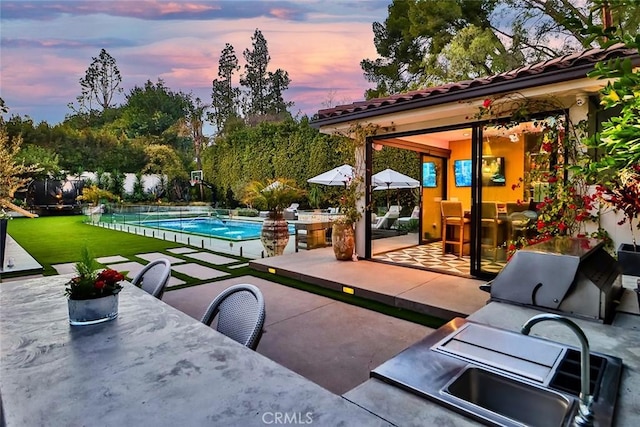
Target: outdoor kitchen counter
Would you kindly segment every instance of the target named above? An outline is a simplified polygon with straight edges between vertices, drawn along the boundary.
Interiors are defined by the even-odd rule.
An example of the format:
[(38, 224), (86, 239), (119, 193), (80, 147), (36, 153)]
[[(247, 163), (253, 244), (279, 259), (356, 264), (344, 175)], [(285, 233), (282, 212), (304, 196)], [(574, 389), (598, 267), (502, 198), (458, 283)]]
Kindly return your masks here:
[(128, 283), (120, 294), (118, 319), (101, 324), (84, 326), (69, 326), (64, 284), (71, 276), (52, 276), (39, 279), (0, 283), (0, 396), (3, 410), (0, 425), (23, 426), (260, 426), (274, 424), (312, 424), (322, 426), (368, 426), (389, 425), (379, 418), (210, 328)]
[[(640, 426), (640, 347), (640, 316), (624, 314), (624, 327), (608, 325), (572, 318), (583, 330), (588, 338), (591, 350), (620, 357), (624, 364), (614, 419), (614, 426)], [(397, 425), (408, 426), (429, 425), (474, 426), (482, 425), (464, 416), (430, 401), (376, 379), (371, 379), (343, 395), (349, 400)], [(467, 317), (470, 320), (509, 330), (520, 331), (521, 326), (531, 317), (542, 312), (536, 310), (508, 304), (493, 302)], [(532, 327), (531, 335), (538, 336), (580, 348), (578, 340), (572, 331), (564, 325), (554, 322), (543, 322)]]

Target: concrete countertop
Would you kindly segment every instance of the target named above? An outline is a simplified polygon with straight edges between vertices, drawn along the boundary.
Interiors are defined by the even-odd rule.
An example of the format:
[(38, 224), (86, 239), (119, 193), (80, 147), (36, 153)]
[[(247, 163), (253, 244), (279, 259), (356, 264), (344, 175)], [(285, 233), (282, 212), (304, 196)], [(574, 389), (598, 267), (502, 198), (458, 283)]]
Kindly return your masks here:
[(293, 372), (217, 332), (128, 283), (119, 296), (119, 314), (116, 319), (102, 324), (82, 326), (69, 326), (64, 284), (71, 276), (52, 276), (38, 279), (2, 283), (0, 303), (0, 394), (2, 405), (0, 425), (13, 426), (207, 426), (262, 426), (270, 424), (310, 424), (326, 426), (382, 426), (388, 423)]
[[(614, 421), (615, 426), (640, 426), (640, 338), (640, 316), (623, 312), (613, 325), (605, 325), (595, 322), (570, 318), (582, 328), (589, 340), (591, 350), (619, 357), (623, 360), (623, 369)], [(482, 425), (466, 417), (445, 408), (434, 402), (422, 398), (376, 379), (370, 379), (344, 395), (344, 397), (396, 425), (409, 426), (429, 425), (472, 426)], [(502, 303), (492, 302), (468, 317), (469, 320), (513, 331), (520, 331), (521, 326), (529, 319), (542, 311)], [(573, 332), (564, 325), (553, 322), (545, 322), (532, 327), (531, 335), (540, 337), (577, 347), (579, 343)]]

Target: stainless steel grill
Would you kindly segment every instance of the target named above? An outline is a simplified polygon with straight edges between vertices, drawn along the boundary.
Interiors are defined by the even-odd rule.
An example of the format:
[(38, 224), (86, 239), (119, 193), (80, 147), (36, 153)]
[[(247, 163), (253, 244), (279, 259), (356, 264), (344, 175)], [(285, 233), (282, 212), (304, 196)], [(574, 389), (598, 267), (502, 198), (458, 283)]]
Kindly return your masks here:
[(564, 237), (556, 237), (548, 241), (526, 247), (518, 251), (490, 284), (491, 300), (527, 306), (541, 310), (610, 323), (622, 291), (619, 263), (604, 249), (602, 241)]

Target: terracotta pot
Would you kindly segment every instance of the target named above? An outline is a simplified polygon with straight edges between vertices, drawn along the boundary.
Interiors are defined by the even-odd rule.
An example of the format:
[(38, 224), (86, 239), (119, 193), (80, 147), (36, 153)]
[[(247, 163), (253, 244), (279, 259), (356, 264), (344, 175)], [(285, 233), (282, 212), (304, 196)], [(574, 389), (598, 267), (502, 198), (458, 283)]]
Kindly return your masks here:
[(334, 223), (332, 226), (332, 244), (335, 256), (337, 260), (351, 260), (355, 251), (355, 233), (352, 224)]
[(261, 231), (261, 240), (266, 252), (269, 257), (280, 255), (282, 255), (287, 245), (290, 236), (287, 221), (282, 218), (282, 215), (277, 215), (275, 218), (269, 217), (264, 220)]

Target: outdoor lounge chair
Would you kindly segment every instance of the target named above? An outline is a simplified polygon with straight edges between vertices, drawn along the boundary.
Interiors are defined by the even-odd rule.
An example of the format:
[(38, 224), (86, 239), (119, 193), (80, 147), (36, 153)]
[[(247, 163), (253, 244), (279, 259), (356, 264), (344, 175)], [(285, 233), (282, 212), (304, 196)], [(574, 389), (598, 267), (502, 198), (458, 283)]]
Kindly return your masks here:
[(285, 208), (283, 212), (283, 216), (285, 220), (293, 220), (297, 219), (298, 215), (297, 210), (300, 204), (296, 203), (292, 203), (289, 207)]
[(149, 263), (138, 273), (132, 281), (133, 285), (138, 286), (150, 294), (159, 299), (161, 299), (165, 288), (168, 283), (171, 276), (171, 265), (169, 260), (165, 258), (160, 258)]
[(408, 224), (411, 219), (414, 219), (419, 220), (420, 210), (419, 206), (415, 206), (410, 217), (399, 217), (397, 221), (398, 225), (404, 224)]
[(239, 284), (230, 287), (221, 292), (210, 304), (201, 321), (209, 327), (217, 316), (217, 323), (215, 329), (219, 332), (252, 349), (256, 349), (260, 340), (265, 319), (265, 303), (261, 292), (256, 286), (249, 284)]
[(372, 224), (372, 229), (390, 229), (394, 223), (399, 217), (400, 211), (400, 206), (394, 205), (389, 208), (389, 209), (384, 216), (376, 218), (376, 223)]

